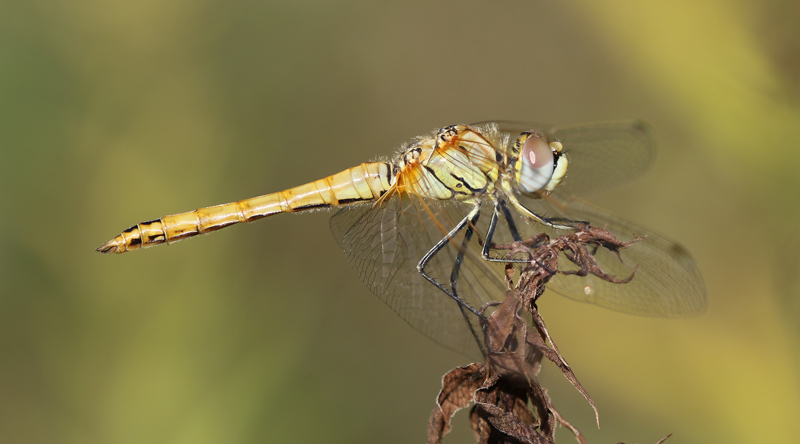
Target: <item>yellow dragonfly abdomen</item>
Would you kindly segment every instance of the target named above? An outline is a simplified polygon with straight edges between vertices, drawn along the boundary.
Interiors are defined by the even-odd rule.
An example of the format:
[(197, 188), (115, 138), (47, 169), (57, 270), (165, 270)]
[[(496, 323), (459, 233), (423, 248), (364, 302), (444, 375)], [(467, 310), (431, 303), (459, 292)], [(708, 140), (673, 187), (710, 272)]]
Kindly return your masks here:
[(230, 203), (203, 208), (188, 212), (165, 216), (159, 219), (139, 223), (125, 230), (119, 235), (97, 248), (98, 253), (121, 253), (165, 243), (170, 243), (197, 235), (211, 232), (241, 222), (249, 222), (279, 213), (304, 211), (311, 209), (342, 206), (375, 200), (391, 188), (391, 170), (389, 164), (382, 162), (368, 162), (316, 181), (278, 192)]

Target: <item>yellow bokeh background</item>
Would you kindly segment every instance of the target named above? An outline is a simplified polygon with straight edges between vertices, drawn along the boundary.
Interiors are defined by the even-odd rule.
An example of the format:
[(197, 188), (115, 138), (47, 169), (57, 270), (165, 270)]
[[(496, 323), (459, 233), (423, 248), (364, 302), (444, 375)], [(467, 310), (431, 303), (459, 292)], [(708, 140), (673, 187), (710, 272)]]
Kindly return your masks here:
[[(561, 350), (598, 406), (602, 428), (597, 430), (590, 407), (556, 370), (546, 366), (541, 378), (559, 410), (593, 442), (652, 443), (672, 432), (670, 443), (793, 443), (800, 434), (800, 327), (800, 233), (800, 8), (795, 1), (552, 2), (494, 1), (431, 2), (239, 1), (9, 1), (0, 6), (0, 443), (90, 443), (421, 442), (443, 373), (468, 361), (416, 333), (357, 280), (329, 232), (326, 213), (282, 216), (171, 246), (115, 257), (94, 254), (93, 248), (138, 221), (271, 192), (319, 178), (367, 160), (388, 156), (410, 137), (450, 124), (499, 119), (562, 123), (641, 118), (654, 127), (659, 157), (650, 172), (632, 183), (586, 198), (680, 241), (693, 254), (705, 278), (710, 306), (702, 317), (680, 320), (637, 318), (545, 294), (539, 308)], [(463, 412), (447, 442), (473, 442)], [(574, 442), (568, 431), (560, 431), (558, 442)]]

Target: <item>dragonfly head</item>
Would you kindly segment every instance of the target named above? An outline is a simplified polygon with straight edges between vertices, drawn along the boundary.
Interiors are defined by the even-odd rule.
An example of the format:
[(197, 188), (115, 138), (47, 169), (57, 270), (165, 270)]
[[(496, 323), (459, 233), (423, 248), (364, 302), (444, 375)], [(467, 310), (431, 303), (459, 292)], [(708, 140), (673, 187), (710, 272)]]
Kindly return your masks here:
[(568, 161), (563, 152), (563, 146), (559, 141), (548, 142), (543, 134), (531, 131), (522, 133), (517, 139), (512, 149), (515, 178), (521, 192), (525, 194), (546, 194), (552, 191), (562, 180), (567, 173)]

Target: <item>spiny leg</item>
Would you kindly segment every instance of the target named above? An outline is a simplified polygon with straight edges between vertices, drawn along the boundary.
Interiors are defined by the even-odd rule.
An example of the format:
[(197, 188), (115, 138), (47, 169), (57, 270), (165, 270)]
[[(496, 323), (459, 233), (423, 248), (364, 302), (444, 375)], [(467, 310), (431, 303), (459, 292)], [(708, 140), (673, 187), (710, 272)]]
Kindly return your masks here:
[(526, 207), (516, 198), (513, 193), (506, 193), (504, 196), (523, 216), (554, 229), (560, 230), (573, 229), (579, 224), (590, 224), (585, 221), (574, 221), (567, 218), (559, 217), (546, 218), (537, 214)]
[[(442, 239), (430, 250), (426, 254), (417, 265), (417, 269), (425, 279), (426, 279), (457, 302), (462, 310), (465, 308), (475, 315), (482, 319), (482, 314), (458, 297), (456, 293), (446, 288), (425, 272), (425, 268), (432, 258), (446, 246), (454, 236), (474, 219), (476, 220), (480, 213), (480, 203), (479, 201), (468, 214)], [(455, 276), (457, 277), (457, 271), (463, 258), (463, 250), (460, 251), (454, 267)], [(451, 272), (451, 285), (453, 285), (453, 275)]]
[[(516, 263), (529, 263), (533, 261), (547, 272), (551, 274), (555, 274), (557, 270), (551, 270), (532, 255), (527, 259), (501, 258), (489, 256), (493, 238), (499, 216), (499, 212), (503, 211), (504, 218), (516, 242), (522, 242), (516, 227), (512, 214), (505, 205), (504, 200), (498, 199), (495, 204), (495, 209), (488, 229), (482, 251), (482, 258), (491, 262)], [(559, 219), (576, 225), (580, 223), (566, 219)]]
[(491, 262), (518, 263), (529, 263), (530, 259), (499, 258), (490, 256), (490, 252), (493, 239), (499, 217), (501, 211), (503, 211), (505, 219), (515, 241), (520, 242), (522, 240), (517, 231), (516, 226), (510, 213), (504, 204), (502, 200), (497, 200), (494, 209), (487, 232), (481, 254), (484, 259)]
[(498, 199), (498, 204), (503, 213), (505, 219), (508, 225), (513, 238), (515, 242), (522, 242), (522, 239), (518, 231), (512, 214), (508, 208), (504, 200)]
[[(465, 233), (459, 252), (454, 263), (450, 278), (452, 294), (458, 297), (457, 286), (458, 278), (466, 251), (474, 233), (475, 227), (481, 214), (478, 210), (469, 221)], [(477, 343), (483, 356), (486, 357), (487, 355), (482, 342), (472, 323), (470, 321), (467, 314), (464, 310), (464, 304), (458, 304), (463, 316), (469, 327), (471, 332)]]

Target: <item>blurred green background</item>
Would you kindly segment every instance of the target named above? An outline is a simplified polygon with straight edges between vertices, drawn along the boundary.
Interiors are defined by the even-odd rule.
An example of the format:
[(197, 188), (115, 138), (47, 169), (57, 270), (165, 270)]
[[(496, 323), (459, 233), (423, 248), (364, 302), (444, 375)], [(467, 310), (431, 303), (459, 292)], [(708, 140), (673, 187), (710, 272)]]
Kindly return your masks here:
[[(0, 9), (0, 443), (91, 443), (422, 442), (442, 374), (467, 360), (417, 334), (356, 279), (328, 231), (328, 213), (292, 215), (234, 228), (197, 240), (116, 257), (96, 255), (93, 248), (138, 221), (281, 190), (387, 154), (411, 137), (450, 124), (499, 118), (564, 123), (633, 118), (648, 120), (658, 136), (659, 156), (652, 171), (633, 183), (592, 197), (592, 201), (682, 242), (693, 254), (706, 280), (710, 306), (704, 316), (686, 320), (640, 319), (549, 295), (539, 306), (559, 347), (599, 407), (602, 429), (596, 429), (590, 407), (559, 373), (547, 365), (541, 377), (560, 411), (594, 442), (651, 443), (672, 432), (670, 443), (790, 443), (799, 437), (800, 271), (798, 221), (800, 217), (800, 5), (796, 1), (550, 2), (496, 1), (402, 2), (264, 1), (1, 1)], [(463, 412), (448, 442), (473, 442)], [(575, 442), (565, 429), (558, 442)]]

